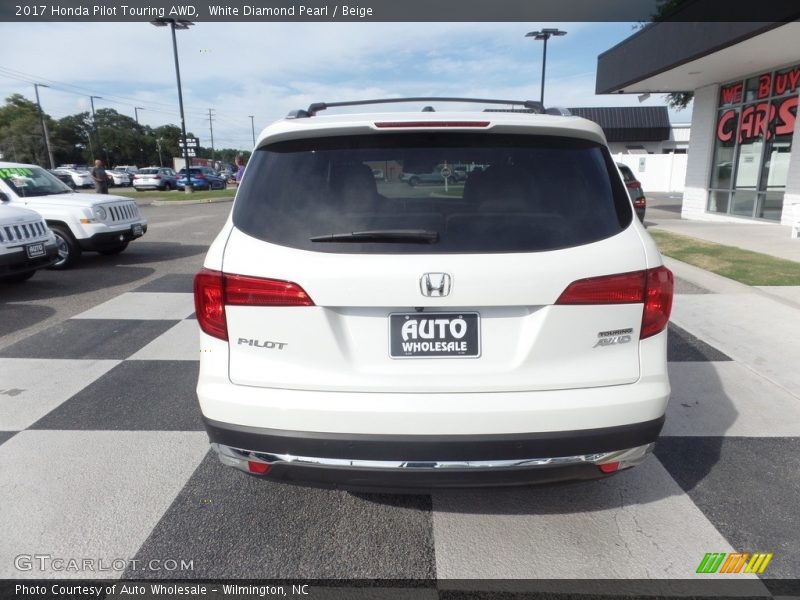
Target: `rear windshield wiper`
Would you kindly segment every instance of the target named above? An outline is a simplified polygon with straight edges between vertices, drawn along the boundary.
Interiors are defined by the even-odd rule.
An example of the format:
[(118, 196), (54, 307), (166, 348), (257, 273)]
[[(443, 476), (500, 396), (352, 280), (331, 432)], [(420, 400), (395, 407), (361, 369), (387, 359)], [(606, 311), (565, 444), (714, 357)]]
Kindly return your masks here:
[(330, 234), (311, 237), (309, 241), (316, 242), (325, 242), (332, 243), (346, 242), (398, 243), (404, 243), (433, 244), (438, 242), (439, 238), (438, 232), (426, 230), (370, 230), (355, 232)]

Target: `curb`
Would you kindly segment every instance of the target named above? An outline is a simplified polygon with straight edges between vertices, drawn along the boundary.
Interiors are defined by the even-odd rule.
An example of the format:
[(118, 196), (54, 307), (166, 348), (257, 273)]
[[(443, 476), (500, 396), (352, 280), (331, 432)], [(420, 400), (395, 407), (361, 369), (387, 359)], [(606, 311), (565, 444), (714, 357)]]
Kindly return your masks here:
[(750, 286), (664, 255), (662, 255), (664, 264), (678, 277), (716, 294), (757, 294), (771, 299), (791, 308), (800, 309), (800, 305), (791, 298), (772, 291), (768, 286)]
[(165, 206), (188, 205), (192, 205), (214, 203), (229, 202), (233, 201), (234, 197), (221, 198), (211, 198), (195, 200), (152, 200), (150, 203), (151, 206)]

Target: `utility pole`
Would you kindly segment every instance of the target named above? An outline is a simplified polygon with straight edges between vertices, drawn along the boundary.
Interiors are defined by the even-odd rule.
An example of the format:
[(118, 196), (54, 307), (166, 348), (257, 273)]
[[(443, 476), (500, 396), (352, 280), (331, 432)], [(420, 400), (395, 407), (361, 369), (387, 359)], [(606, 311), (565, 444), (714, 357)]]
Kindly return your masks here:
[(45, 150), (49, 160), (50, 168), (54, 169), (54, 160), (52, 151), (50, 145), (49, 137), (44, 118), (44, 115), (41, 106), (38, 89), (40, 87), (50, 87), (44, 84), (34, 83), (36, 99), (40, 120), (42, 131), (43, 141), (45, 146)]
[[(140, 161), (144, 166), (144, 152), (143, 145), (140, 137), (139, 143), (140, 149), (139, 147), (140, 153)], [(138, 110), (144, 110), (144, 107), (134, 107), (135, 113), (135, 119), (137, 126), (139, 125)], [(140, 132), (137, 132), (137, 136), (138, 134)]]
[(252, 133), (253, 147), (255, 147), (255, 140), (254, 121), (254, 115), (248, 115), (251, 120), (251, 127)]
[(156, 142), (158, 151), (159, 159), (160, 166), (163, 167), (163, 161), (161, 147), (162, 138), (157, 138)]
[(215, 109), (209, 108), (208, 113), (210, 131), (211, 149), (211, 159), (213, 165), (215, 158), (215, 153), (213, 133), (213, 118), (212, 112)]
[(94, 99), (104, 99), (99, 96), (89, 95), (90, 100), (92, 113), (93, 128), (94, 132), (99, 148), (103, 150), (105, 155), (105, 167), (109, 167), (108, 153), (101, 141), (97, 127), (96, 123), (96, 119), (94, 103)]

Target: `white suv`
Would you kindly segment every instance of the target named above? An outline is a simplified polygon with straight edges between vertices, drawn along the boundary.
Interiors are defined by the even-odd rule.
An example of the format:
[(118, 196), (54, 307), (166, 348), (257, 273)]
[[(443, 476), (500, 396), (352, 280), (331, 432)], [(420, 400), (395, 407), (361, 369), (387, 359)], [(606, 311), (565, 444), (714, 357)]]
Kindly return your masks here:
[(14, 283), (24, 281), (32, 277), (37, 270), (53, 264), (57, 259), (57, 247), (55, 238), (42, 217), (34, 211), (12, 206), (0, 199), (0, 282)]
[(51, 268), (66, 269), (77, 261), (83, 251), (95, 251), (105, 254), (116, 254), (125, 250), (130, 242), (144, 235), (147, 230), (147, 221), (139, 212), (136, 202), (123, 196), (86, 194), (76, 193), (52, 174), (38, 166), (18, 163), (0, 162), (0, 198), (12, 206), (23, 206), (34, 210), (42, 215), (55, 235), (58, 246), (58, 258)]
[[(212, 445), (224, 464), (277, 480), (361, 489), (373, 487), (412, 490), (600, 477), (644, 461), (661, 429), (670, 390), (667, 373), (666, 339), (674, 282), (651, 238), (638, 220), (599, 126), (582, 118), (544, 114), (540, 104), (527, 101), (528, 112), (424, 112), (316, 116), (321, 109), (355, 103), (316, 104), (266, 128), (260, 136), (227, 222), (211, 246), (195, 284), (201, 360), (197, 394)], [(397, 178), (401, 172), (429, 172), (438, 164), (483, 165), (457, 184), (412, 188)], [(373, 169), (385, 169), (386, 181), (376, 181)]]

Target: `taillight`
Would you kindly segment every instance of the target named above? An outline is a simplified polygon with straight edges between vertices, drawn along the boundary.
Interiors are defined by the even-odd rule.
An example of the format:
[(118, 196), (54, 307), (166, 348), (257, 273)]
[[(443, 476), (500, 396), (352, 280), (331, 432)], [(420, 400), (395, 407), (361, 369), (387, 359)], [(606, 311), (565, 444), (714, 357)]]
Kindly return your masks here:
[(639, 188), (641, 187), (641, 183), (637, 180), (631, 180), (625, 182), (626, 187), (630, 189)]
[(314, 306), (313, 302), (303, 289), (295, 283), (285, 281), (251, 277), (238, 275), (224, 275), (225, 285), (225, 304), (247, 306)]
[(227, 328), (224, 304), (224, 284), (221, 272), (203, 268), (194, 278), (194, 295), (196, 315), (200, 328), (207, 334), (220, 339), (227, 340)]
[(556, 301), (556, 305), (584, 305), (644, 303), (640, 339), (644, 339), (660, 332), (666, 327), (670, 315), (673, 293), (673, 277), (671, 271), (662, 266), (654, 269), (589, 278), (576, 281), (569, 285)]
[(151, 177), (155, 179), (157, 180), (161, 179), (161, 176), (159, 175), (155, 175)]
[(224, 340), (228, 339), (225, 305), (243, 306), (314, 306), (313, 301), (300, 286), (291, 282), (238, 275), (230, 275), (204, 268), (194, 278), (194, 295), (197, 320), (202, 330), (209, 335)]
[(634, 206), (639, 207), (645, 207), (646, 205), (646, 199), (644, 196), (640, 196), (633, 200), (633, 202)]
[(555, 304), (564, 305), (620, 304), (637, 303), (642, 303), (644, 296), (644, 288), (646, 281), (646, 271), (641, 271), (582, 279), (571, 283), (557, 300)]

